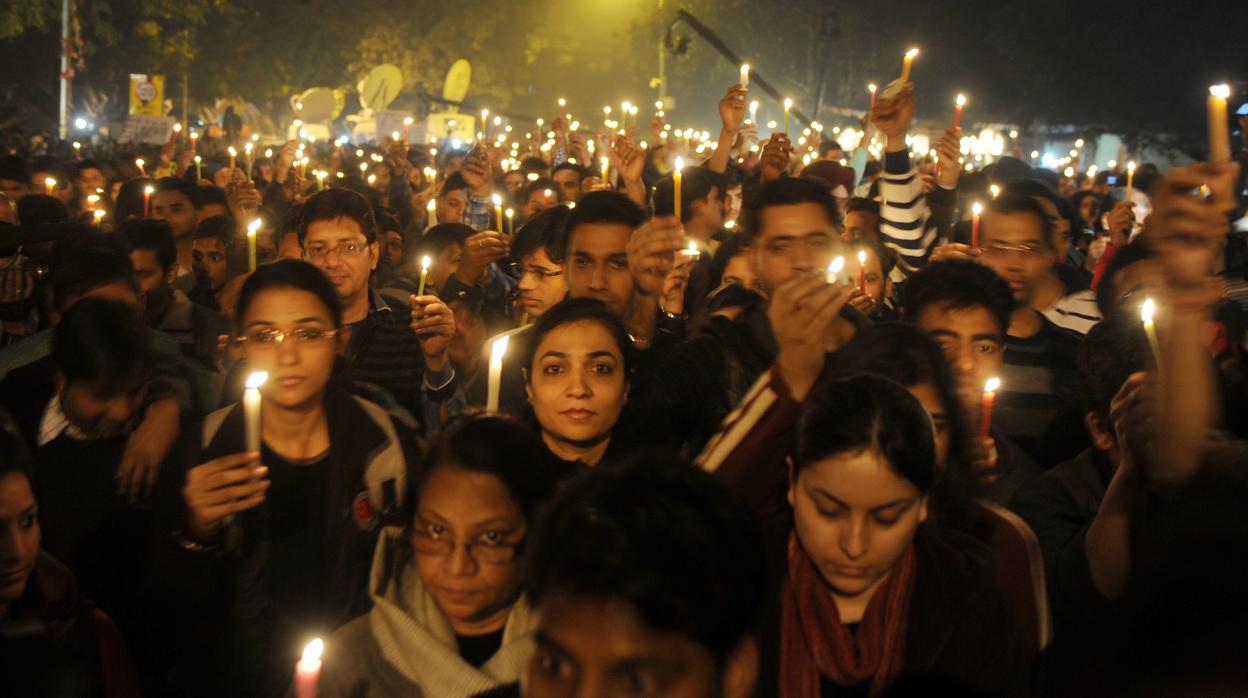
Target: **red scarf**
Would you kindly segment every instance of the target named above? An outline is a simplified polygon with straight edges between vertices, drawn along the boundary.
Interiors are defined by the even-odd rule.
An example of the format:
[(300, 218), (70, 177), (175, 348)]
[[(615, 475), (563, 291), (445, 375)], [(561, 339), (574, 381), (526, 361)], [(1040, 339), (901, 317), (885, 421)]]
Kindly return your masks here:
[(871, 698), (883, 695), (892, 685), (903, 665), (909, 605), (915, 571), (915, 551), (912, 543), (871, 598), (856, 633), (852, 633), (841, 621), (832, 593), (799, 544), (795, 534), (791, 534), (788, 546), (788, 576), (783, 598), (780, 689), (782, 698), (820, 698), (820, 676), (825, 676), (837, 685), (850, 687), (869, 682)]

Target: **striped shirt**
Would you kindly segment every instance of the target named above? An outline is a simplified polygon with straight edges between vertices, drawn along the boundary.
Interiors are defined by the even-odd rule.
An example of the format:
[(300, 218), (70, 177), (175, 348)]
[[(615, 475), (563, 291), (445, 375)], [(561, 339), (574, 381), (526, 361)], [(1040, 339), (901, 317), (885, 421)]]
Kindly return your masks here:
[(1046, 318), (1037, 334), (1026, 338), (1007, 336), (1006, 349), (1001, 374), (1002, 389), (998, 393), (993, 415), (993, 424), (1026, 451), (1031, 451), (1060, 409), (1076, 399), (1077, 377), (1075, 358), (1082, 339), (1078, 335), (1062, 329)]
[(894, 252), (898, 263), (891, 274), (895, 282), (901, 282), (925, 266), (937, 240), (937, 227), (931, 219), (931, 210), (923, 191), (923, 183), (907, 152), (887, 152), (884, 159), (884, 170), (880, 180), (881, 207), (880, 228), (882, 244)]
[(1102, 318), (1100, 311), (1097, 305), (1095, 291), (1085, 290), (1061, 298), (1054, 306), (1042, 312), (1047, 319), (1059, 327), (1085, 336)]

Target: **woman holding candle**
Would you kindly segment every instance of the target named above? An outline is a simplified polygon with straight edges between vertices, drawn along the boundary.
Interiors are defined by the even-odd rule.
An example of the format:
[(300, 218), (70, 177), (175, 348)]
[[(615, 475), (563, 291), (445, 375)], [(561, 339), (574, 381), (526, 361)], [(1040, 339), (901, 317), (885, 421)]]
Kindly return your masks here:
[(320, 698), (414, 695), (451, 698), (465, 697), (516, 683), (534, 648), (532, 635), (537, 619), (520, 594), (519, 573), (523, 543), (539, 503), (555, 488), (551, 459), (533, 432), (512, 418), (480, 415), (449, 424), (425, 460), (418, 480), (410, 481), (403, 527), (386, 527), (374, 557), (371, 575), (373, 609), (328, 637), (319, 687)]
[(260, 393), (259, 452), (243, 450), (247, 439), (243, 411), (235, 404), (211, 414), (194, 434), (187, 462), (200, 464), (186, 471), (184, 525), (175, 537), (188, 552), (220, 551), (200, 558), (218, 585), (188, 602), (221, 610), (207, 620), (211, 627), (185, 629), (221, 644), (208, 650), (222, 653), (227, 671), (202, 667), (227, 680), (221, 694), (278, 694), (289, 684), (300, 638), (329, 630), (367, 608), (367, 568), (381, 523), (398, 513), (406, 476), (408, 431), (380, 406), (351, 395), (333, 381), (336, 360), (346, 344), (338, 295), (323, 274), (305, 261), (283, 260), (258, 268), (243, 285), (236, 309), (236, 339), (249, 370), (269, 373)]

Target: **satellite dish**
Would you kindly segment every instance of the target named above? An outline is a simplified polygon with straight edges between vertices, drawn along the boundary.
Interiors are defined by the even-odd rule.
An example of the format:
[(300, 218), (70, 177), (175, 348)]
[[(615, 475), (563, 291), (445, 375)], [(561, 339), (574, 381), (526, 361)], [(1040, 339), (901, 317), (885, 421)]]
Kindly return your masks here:
[(366, 109), (379, 110), (384, 110), (391, 104), (398, 95), (402, 87), (402, 75), (399, 68), (391, 64), (384, 64), (374, 68), (359, 86), (359, 91), (361, 106)]
[(445, 79), (443, 93), (443, 99), (448, 101), (457, 103), (462, 101), (466, 95), (470, 84), (472, 71), (470, 62), (465, 59), (459, 59), (450, 68)]
[[(327, 87), (314, 87), (295, 97), (294, 102), (295, 116), (309, 123), (321, 123), (333, 120), (336, 110), (336, 101), (332, 90)], [(298, 105), (302, 106), (301, 110)]]

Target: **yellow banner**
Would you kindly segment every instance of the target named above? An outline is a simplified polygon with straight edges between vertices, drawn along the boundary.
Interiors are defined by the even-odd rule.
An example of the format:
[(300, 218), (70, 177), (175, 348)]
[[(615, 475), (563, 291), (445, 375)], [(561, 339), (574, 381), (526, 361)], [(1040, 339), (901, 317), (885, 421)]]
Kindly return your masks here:
[(129, 103), (129, 115), (164, 116), (164, 75), (130, 74)]

